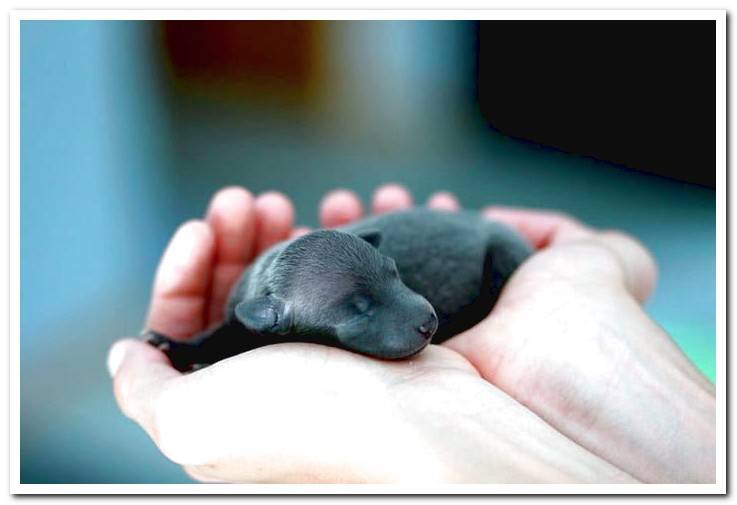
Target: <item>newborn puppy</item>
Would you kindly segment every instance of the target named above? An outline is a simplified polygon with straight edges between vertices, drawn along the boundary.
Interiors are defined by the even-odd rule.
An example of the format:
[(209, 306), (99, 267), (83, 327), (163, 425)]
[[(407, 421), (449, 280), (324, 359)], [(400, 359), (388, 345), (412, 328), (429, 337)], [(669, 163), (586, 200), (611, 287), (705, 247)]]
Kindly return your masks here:
[(439, 343), (475, 325), (490, 312), (504, 284), (514, 271), (531, 253), (531, 247), (511, 229), (470, 212), (444, 212), (425, 209), (415, 209), (375, 216), (335, 230), (321, 230), (278, 244), (262, 254), (242, 276), (230, 293), (223, 325), (186, 342), (178, 342), (149, 331), (147, 341), (165, 351), (175, 367), (180, 370), (206, 365), (260, 346), (281, 342), (309, 342), (335, 346), (382, 359), (397, 359), (412, 356), (426, 347), (432, 338)]

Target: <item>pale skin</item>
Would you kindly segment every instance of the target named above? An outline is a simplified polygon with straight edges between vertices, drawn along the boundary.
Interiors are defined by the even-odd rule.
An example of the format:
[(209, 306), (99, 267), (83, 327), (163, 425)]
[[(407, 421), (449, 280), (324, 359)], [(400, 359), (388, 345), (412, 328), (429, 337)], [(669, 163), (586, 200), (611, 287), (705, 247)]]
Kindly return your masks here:
[[(638, 242), (623, 233), (596, 231), (565, 215), (543, 211), (490, 207), (482, 212), (517, 229), (539, 250), (510, 279), (491, 315), (474, 328), (440, 345), (431, 345), (414, 359), (389, 363), (333, 348), (308, 344), (283, 344), (256, 349), (185, 376), (173, 369), (163, 353), (134, 338), (115, 343), (108, 359), (117, 400), (123, 412), (143, 427), (165, 455), (182, 466), (191, 477), (204, 482), (715, 482), (715, 390), (641, 307), (655, 284), (654, 260)], [(293, 227), (293, 207), (286, 197), (272, 192), (255, 197), (243, 188), (226, 188), (215, 194), (204, 219), (182, 224), (167, 248), (156, 274), (147, 326), (175, 338), (185, 339), (218, 322), (230, 286), (261, 251), (277, 242), (309, 230)], [(326, 195), (320, 206), (320, 222), (327, 228), (349, 223), (364, 216), (360, 200), (351, 191), (339, 190)], [(401, 186), (387, 185), (374, 192), (372, 212), (384, 212), (414, 206), (411, 194)], [(452, 193), (438, 193), (426, 205), (451, 212), (461, 207)]]

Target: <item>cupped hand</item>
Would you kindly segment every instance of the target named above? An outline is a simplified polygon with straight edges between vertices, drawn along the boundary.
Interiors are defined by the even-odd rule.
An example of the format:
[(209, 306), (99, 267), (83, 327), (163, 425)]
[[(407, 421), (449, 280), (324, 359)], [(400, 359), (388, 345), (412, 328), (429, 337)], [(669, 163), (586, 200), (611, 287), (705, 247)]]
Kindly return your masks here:
[[(538, 251), (511, 277), (491, 314), (478, 325), (443, 344), (464, 356), (490, 384), (500, 388), (575, 442), (646, 482), (715, 482), (715, 405), (713, 385), (699, 373), (666, 333), (646, 315), (641, 305), (655, 287), (656, 267), (650, 254), (633, 238), (620, 232), (595, 230), (561, 213), (497, 207), (484, 209), (485, 216), (511, 226), (525, 236)], [(383, 212), (412, 206), (412, 195), (398, 185), (377, 193), (373, 210)], [(325, 208), (343, 207), (342, 222), (358, 218), (357, 204), (344, 196), (326, 202)], [(461, 206), (451, 193), (438, 193), (426, 203), (431, 207), (453, 211)]]
[(485, 378), (533, 410), (571, 439), (646, 482), (715, 482), (715, 398), (712, 384), (702, 376), (671, 339), (644, 311), (642, 305), (655, 287), (656, 269), (653, 259), (641, 244), (622, 232), (594, 230), (569, 217), (555, 213), (489, 207), (485, 215), (517, 227), (539, 250), (512, 278), (493, 312), (482, 324), (448, 342), (448, 346), (467, 357)]
[[(632, 482), (630, 476), (571, 442), (520, 404), (482, 378), (468, 359), (448, 347), (432, 346), (412, 360), (385, 362), (329, 347), (307, 344), (281, 344), (260, 348), (220, 362), (187, 376), (175, 371), (164, 354), (139, 340), (127, 339), (114, 344), (107, 363), (114, 378), (114, 393), (123, 412), (143, 427), (163, 453), (200, 481), (228, 482)], [(287, 198), (271, 192), (255, 199), (243, 188), (228, 188), (215, 195), (204, 221), (191, 221), (180, 227), (167, 248), (156, 275), (147, 326), (175, 338), (186, 339), (219, 321), (229, 288), (255, 256), (270, 245), (307, 230), (293, 228), (293, 209)], [(320, 212), (324, 225), (333, 226), (356, 218), (362, 212), (353, 195), (338, 191), (325, 200)], [(374, 209), (381, 212), (387, 192), (391, 206), (397, 203), (397, 188), (387, 187), (376, 193)]]

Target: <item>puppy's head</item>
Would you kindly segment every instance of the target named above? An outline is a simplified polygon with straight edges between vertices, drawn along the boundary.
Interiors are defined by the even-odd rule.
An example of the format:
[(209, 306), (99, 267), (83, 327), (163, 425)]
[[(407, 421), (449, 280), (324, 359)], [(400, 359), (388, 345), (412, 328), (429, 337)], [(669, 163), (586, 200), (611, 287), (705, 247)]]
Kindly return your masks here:
[(377, 250), (382, 237), (378, 231), (371, 231), (356, 235), (333, 230), (319, 230), (296, 239), (276, 258), (270, 283), (273, 288), (266, 296), (241, 303), (236, 309), (236, 315), (248, 328), (267, 333), (319, 334), (330, 337), (338, 346), (375, 357), (387, 359), (400, 359), (415, 354), (427, 346), (437, 327), (437, 318), (434, 309), (427, 300), (407, 287), (402, 281), (394, 261)]

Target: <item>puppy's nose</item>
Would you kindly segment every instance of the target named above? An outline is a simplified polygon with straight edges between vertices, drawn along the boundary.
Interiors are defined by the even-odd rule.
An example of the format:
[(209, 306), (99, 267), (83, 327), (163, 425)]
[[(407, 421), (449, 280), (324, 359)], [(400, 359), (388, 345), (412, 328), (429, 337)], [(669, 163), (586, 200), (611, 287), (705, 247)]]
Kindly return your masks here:
[(418, 327), (418, 332), (428, 339), (432, 337), (436, 331), (438, 327), (438, 321), (437, 317), (433, 311), (427, 321)]

